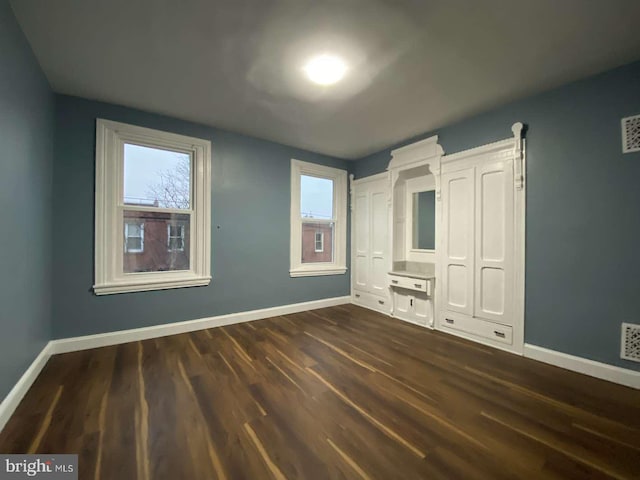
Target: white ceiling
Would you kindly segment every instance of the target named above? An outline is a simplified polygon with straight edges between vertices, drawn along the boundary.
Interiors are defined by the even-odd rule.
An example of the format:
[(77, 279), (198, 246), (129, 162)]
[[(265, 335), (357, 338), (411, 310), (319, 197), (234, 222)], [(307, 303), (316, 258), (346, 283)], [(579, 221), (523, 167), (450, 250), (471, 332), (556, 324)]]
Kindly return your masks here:
[[(344, 158), (358, 158), (412, 136), (438, 128), (462, 118), (506, 102), (617, 66), (640, 58), (640, 0), (337, 0), (12, 0), (14, 11), (54, 91), (140, 108)], [(351, 67), (344, 81), (330, 88), (310, 84), (300, 69), (309, 56), (327, 51), (343, 56)]]

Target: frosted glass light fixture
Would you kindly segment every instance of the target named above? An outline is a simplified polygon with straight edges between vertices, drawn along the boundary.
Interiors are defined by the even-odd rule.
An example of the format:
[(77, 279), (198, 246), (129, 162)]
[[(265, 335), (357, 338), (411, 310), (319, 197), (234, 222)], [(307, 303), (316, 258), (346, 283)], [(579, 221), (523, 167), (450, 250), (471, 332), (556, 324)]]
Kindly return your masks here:
[(303, 69), (311, 81), (320, 85), (331, 85), (336, 83), (342, 79), (346, 73), (347, 67), (344, 61), (336, 56), (324, 54), (313, 58), (305, 65)]

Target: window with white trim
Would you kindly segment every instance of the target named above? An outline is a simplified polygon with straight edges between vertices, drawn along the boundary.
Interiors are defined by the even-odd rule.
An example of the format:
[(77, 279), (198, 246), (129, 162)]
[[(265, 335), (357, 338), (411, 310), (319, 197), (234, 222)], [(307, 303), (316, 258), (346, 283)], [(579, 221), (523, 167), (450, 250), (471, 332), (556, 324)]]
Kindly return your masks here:
[(291, 227), (290, 250), (290, 273), (291, 277), (342, 274), (346, 273), (346, 229), (347, 207), (347, 171), (339, 169), (292, 159), (291, 164)]
[(321, 232), (316, 232), (315, 235), (315, 253), (319, 253), (324, 251), (324, 234)]
[(97, 295), (206, 285), (210, 283), (211, 163), (211, 143), (206, 140), (99, 119), (96, 131), (95, 291)]
[(124, 232), (125, 238), (125, 253), (140, 253), (144, 251), (144, 223), (137, 223), (125, 222), (125, 228)]
[(167, 247), (169, 251), (176, 251), (180, 252), (184, 251), (185, 233), (185, 226), (181, 224), (167, 224)]

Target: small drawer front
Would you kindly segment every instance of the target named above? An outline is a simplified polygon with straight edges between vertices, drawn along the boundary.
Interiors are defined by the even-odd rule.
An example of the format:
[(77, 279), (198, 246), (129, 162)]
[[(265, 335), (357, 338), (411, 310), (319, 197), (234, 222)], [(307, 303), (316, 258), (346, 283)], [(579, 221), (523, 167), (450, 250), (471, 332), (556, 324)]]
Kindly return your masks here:
[(391, 310), (391, 300), (387, 298), (382, 297), (365, 292), (354, 290), (352, 294), (352, 299), (355, 304), (378, 311), (384, 313), (389, 313)]
[(427, 287), (431, 285), (430, 284), (429, 280), (406, 277), (394, 275), (389, 275), (389, 284), (393, 287), (398, 287), (416, 291), (418, 291), (430, 293), (430, 288)]
[(455, 315), (451, 315), (446, 311), (441, 324), (444, 327), (471, 333), (494, 341), (511, 345), (512, 343), (512, 327), (499, 324), (475, 317), (470, 317)]

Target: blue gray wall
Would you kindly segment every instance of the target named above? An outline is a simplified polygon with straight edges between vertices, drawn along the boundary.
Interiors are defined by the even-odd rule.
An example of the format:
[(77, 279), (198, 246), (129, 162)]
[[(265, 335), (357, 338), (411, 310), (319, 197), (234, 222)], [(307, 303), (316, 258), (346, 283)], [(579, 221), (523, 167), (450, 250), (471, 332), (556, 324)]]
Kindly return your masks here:
[[(200, 125), (119, 106), (59, 95), (56, 100), (53, 246), (54, 250), (53, 315), (53, 338), (59, 338), (141, 327), (326, 298), (349, 295), (349, 275), (296, 278), (289, 278), (290, 158), (347, 169), (348, 162)], [(94, 209), (95, 127), (96, 117), (207, 139), (212, 142), (212, 280), (209, 286), (96, 297), (92, 292), (94, 255)]]
[[(602, 362), (640, 370), (639, 364), (619, 359), (621, 322), (640, 323), (640, 153), (622, 155), (620, 118), (640, 113), (640, 63), (635, 63), (552, 91), (525, 99), (416, 138), (411, 141), (437, 134), (446, 153), (452, 153), (509, 137), (511, 124), (519, 120), (526, 124), (527, 152), (526, 316), (525, 339), (528, 343)], [(354, 170), (357, 179), (385, 170), (390, 158), (390, 148), (357, 161)]]
[(2, 228), (0, 255), (0, 379), (0, 398), (4, 398), (50, 338), (51, 264), (50, 220), (51, 216), (51, 193), (53, 138), (53, 95), (27, 42), (20, 29), (6, 0), (0, 0), (0, 224)]

